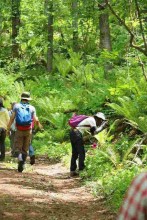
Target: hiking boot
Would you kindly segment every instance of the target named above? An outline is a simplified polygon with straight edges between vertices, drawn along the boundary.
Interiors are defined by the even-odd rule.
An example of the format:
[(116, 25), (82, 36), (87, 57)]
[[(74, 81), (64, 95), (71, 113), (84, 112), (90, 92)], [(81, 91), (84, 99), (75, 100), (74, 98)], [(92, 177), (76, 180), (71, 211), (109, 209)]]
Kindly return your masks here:
[(35, 155), (31, 156), (30, 157), (30, 164), (33, 165), (35, 164)]
[(18, 164), (18, 172), (22, 172), (24, 168), (24, 162), (23, 161), (19, 161)]
[(80, 174), (75, 171), (71, 171), (70, 173), (70, 177), (71, 177), (80, 176), (78, 175)]

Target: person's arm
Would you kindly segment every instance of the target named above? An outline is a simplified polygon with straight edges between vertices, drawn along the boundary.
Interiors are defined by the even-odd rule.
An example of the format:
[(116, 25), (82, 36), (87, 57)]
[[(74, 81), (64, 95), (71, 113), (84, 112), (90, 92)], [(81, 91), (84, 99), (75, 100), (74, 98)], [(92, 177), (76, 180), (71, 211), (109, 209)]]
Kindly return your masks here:
[(7, 129), (9, 131), (13, 122), (14, 122), (15, 116), (15, 112), (13, 112), (11, 116), (8, 124)]
[(43, 129), (43, 127), (41, 123), (40, 123), (38, 118), (35, 114), (34, 116), (34, 122), (37, 126), (38, 127), (40, 128), (38, 129)]
[(104, 122), (100, 125), (102, 126), (100, 126), (94, 131), (94, 135), (97, 134), (107, 127), (108, 123), (108, 121), (102, 121)]
[(32, 117), (34, 122), (34, 126), (36, 124), (39, 129), (43, 129), (43, 127), (39, 121), (39, 119), (38, 119), (35, 107), (33, 107), (33, 110), (32, 115), (33, 113)]
[(90, 133), (83, 138), (85, 142), (90, 139), (90, 136), (93, 136), (97, 134), (107, 127), (108, 123), (108, 121), (105, 121), (101, 124), (102, 125), (97, 128), (96, 126), (92, 126), (90, 129)]
[(92, 136), (94, 136), (96, 132), (97, 128), (96, 130), (96, 126), (94, 126), (90, 128), (90, 132)]

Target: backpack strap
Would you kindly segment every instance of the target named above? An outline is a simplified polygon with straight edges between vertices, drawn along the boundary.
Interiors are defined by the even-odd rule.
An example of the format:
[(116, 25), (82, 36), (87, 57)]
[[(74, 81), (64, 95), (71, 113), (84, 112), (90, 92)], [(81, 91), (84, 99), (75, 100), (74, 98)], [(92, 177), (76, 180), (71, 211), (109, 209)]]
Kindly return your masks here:
[(91, 125), (79, 125), (76, 127), (91, 127)]

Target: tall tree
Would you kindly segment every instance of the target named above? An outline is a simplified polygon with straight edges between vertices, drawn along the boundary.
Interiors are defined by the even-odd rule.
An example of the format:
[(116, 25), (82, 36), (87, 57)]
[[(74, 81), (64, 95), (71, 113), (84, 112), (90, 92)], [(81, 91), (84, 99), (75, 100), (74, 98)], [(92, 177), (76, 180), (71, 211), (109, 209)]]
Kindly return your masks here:
[[(101, 12), (99, 18), (100, 37), (100, 43), (99, 45), (100, 49), (110, 51), (112, 50), (111, 41), (110, 29), (109, 24), (109, 16), (106, 6), (108, 6), (104, 3), (102, 4), (98, 4), (99, 8), (99, 9)], [(109, 77), (108, 76), (108, 72), (111, 68), (111, 65), (106, 61), (104, 64), (104, 68), (105, 78)]]
[(48, 33), (48, 42), (47, 57), (47, 70), (49, 73), (52, 72), (53, 66), (53, 31), (54, 33), (53, 28), (53, 22), (54, 18), (53, 13), (53, 0), (45, 0), (45, 5), (46, 5), (45, 7), (47, 8), (48, 22), (48, 29), (47, 27)]
[(78, 0), (72, 0), (72, 21), (73, 35), (73, 51), (77, 52), (78, 50)]
[(20, 55), (20, 46), (18, 42), (18, 39), (17, 38), (19, 34), (20, 20), (20, 4), (21, 0), (12, 0), (12, 55), (14, 58), (18, 58)]
[(109, 51), (113, 50), (112, 49), (111, 42), (110, 30), (109, 25), (109, 15), (107, 11), (106, 10), (106, 6), (104, 5), (100, 5), (99, 3), (99, 9), (101, 12), (99, 19), (100, 36), (100, 47), (101, 49), (105, 49)]

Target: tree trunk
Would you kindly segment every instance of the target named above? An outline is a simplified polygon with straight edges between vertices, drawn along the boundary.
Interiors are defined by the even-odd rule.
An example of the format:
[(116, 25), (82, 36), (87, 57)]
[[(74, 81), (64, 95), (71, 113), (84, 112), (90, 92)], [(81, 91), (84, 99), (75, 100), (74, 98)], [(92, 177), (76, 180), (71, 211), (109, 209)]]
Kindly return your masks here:
[(19, 35), (20, 19), (20, 1), (22, 0), (12, 0), (12, 56), (15, 58), (19, 58), (20, 54), (19, 51), (20, 47), (19, 44), (17, 40), (18, 35)]
[(78, 50), (78, 0), (73, 0), (72, 3), (72, 21), (73, 35), (73, 51), (77, 52)]
[(100, 47), (102, 50), (105, 49), (109, 51), (113, 50), (112, 49), (111, 42), (110, 32), (109, 23), (109, 17), (108, 13), (102, 13), (100, 16), (99, 20), (100, 34)]
[(53, 66), (53, 0), (46, 0), (47, 7), (48, 21), (48, 43), (47, 58), (47, 70), (50, 74), (52, 72)]
[[(104, 5), (99, 5), (99, 10), (100, 8), (101, 12), (99, 19), (100, 36), (100, 42), (99, 46), (101, 50), (105, 50), (110, 51), (112, 50), (111, 41), (110, 29), (109, 24), (109, 15), (107, 11), (106, 10), (106, 6)], [(104, 65), (104, 70), (105, 78), (107, 78), (109, 70), (112, 68), (110, 64), (106, 61)]]

